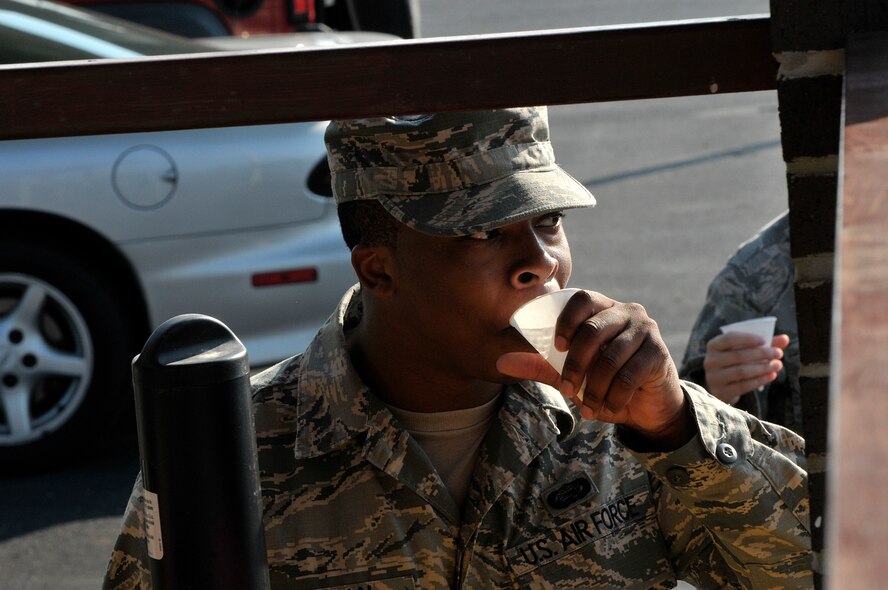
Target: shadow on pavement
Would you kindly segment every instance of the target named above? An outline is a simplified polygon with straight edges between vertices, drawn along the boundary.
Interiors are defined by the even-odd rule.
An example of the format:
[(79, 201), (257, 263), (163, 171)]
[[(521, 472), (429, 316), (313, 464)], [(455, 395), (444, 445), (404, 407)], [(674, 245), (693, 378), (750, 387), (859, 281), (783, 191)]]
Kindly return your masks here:
[(46, 528), (74, 521), (111, 516), (122, 516), (134, 481), (139, 469), (138, 450), (136, 443), (127, 441), (118, 445), (105, 457), (72, 462), (55, 470), (39, 473), (0, 477), (0, 506), (4, 515), (0, 520), (0, 542)]

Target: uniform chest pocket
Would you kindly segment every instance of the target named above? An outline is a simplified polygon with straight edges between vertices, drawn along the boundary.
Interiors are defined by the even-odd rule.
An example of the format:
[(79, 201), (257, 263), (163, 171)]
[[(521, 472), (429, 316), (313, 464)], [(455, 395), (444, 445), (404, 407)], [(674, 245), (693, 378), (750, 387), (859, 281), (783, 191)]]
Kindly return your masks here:
[(667, 556), (653, 508), (648, 501), (649, 495), (646, 490), (613, 499), (604, 504), (575, 510), (540, 534), (508, 548), (505, 554), (510, 566), (524, 588), (617, 588), (621, 590), (657, 588), (673, 588), (676, 578)]

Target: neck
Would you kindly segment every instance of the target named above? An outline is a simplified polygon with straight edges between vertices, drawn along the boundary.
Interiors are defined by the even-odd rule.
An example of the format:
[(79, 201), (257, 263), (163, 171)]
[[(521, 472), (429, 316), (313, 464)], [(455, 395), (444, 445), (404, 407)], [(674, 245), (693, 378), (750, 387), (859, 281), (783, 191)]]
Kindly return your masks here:
[(363, 380), (377, 397), (394, 406), (406, 410), (418, 412), (438, 412), (477, 407), (490, 401), (500, 393), (503, 384), (472, 378), (461, 377), (454, 368), (432, 360), (436, 355), (425, 357), (422, 353), (418, 354), (416, 346), (396, 330), (389, 327), (382, 329), (366, 313), (349, 348), (352, 363)]

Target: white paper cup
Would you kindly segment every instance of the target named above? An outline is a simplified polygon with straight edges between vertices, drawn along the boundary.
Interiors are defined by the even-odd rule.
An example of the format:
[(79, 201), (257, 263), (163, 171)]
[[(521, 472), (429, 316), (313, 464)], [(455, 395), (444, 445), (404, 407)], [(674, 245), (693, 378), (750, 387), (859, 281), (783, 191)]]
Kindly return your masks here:
[(555, 325), (558, 317), (568, 301), (579, 289), (565, 289), (544, 294), (535, 298), (518, 308), (510, 318), (510, 324), (520, 332), (528, 341), (560, 374), (563, 367), (567, 352), (556, 350), (554, 343)]
[(774, 333), (777, 318), (773, 316), (767, 316), (738, 322), (720, 327), (722, 333), (725, 334), (732, 332), (739, 332), (757, 335), (764, 340), (764, 346), (770, 346)]

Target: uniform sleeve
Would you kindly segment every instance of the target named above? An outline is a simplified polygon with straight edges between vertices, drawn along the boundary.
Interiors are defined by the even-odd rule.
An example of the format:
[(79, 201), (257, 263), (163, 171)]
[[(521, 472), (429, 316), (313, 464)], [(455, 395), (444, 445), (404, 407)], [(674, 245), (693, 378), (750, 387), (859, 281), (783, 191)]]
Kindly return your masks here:
[(759, 420), (722, 402), (690, 383), (684, 383), (685, 391), (692, 405), (699, 431), (697, 436), (679, 450), (667, 453), (634, 453), (654, 479), (658, 517), (675, 569), (680, 577), (702, 588), (736, 587), (774, 590), (783, 589), (812, 588), (809, 513), (803, 439), (788, 429)]
[(115, 544), (102, 586), (103, 590), (152, 590), (148, 554), (144, 528), (143, 488), (140, 474), (136, 480), (133, 490), (126, 509), (120, 534)]

